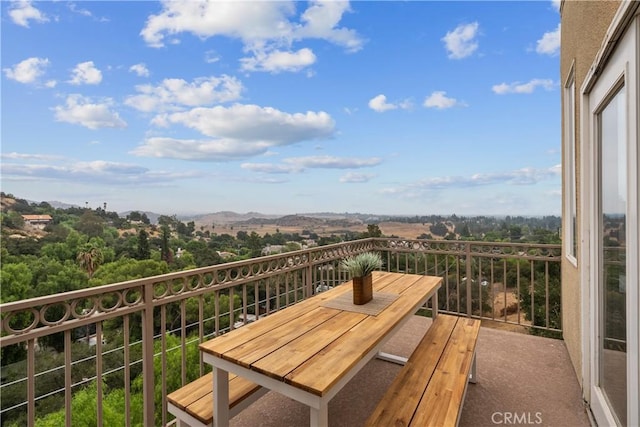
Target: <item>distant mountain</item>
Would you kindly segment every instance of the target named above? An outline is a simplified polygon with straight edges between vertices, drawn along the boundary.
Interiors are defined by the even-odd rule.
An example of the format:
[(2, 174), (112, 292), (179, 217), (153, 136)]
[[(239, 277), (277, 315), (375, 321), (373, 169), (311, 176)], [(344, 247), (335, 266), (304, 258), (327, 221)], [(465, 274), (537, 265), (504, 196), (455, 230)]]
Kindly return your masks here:
[[(141, 214), (145, 214), (149, 220), (151, 224), (157, 224), (158, 218), (164, 214), (159, 214), (154, 212), (146, 211), (134, 211), (139, 213)], [(133, 210), (129, 210), (131, 211), (119, 212), (118, 214), (121, 218), (125, 218), (132, 212), (134, 212)]]
[(256, 212), (238, 213), (230, 211), (222, 211), (213, 213), (194, 216), (189, 219), (198, 224), (229, 224), (252, 220), (253, 219), (273, 219), (281, 217), (283, 215), (269, 215)]
[[(56, 209), (62, 209), (77, 208), (81, 207), (78, 205), (70, 204), (58, 201), (48, 201), (45, 203), (47, 203)], [(28, 203), (40, 203), (38, 202), (31, 202), (31, 201)]]
[(328, 216), (316, 217), (309, 215), (286, 215), (281, 217), (269, 218), (259, 218), (253, 217), (247, 220), (234, 222), (235, 224), (242, 225), (275, 225), (281, 227), (295, 227), (312, 229), (315, 227), (327, 226), (336, 227), (347, 227), (356, 225), (360, 225), (364, 222), (357, 218), (346, 218), (343, 216)]

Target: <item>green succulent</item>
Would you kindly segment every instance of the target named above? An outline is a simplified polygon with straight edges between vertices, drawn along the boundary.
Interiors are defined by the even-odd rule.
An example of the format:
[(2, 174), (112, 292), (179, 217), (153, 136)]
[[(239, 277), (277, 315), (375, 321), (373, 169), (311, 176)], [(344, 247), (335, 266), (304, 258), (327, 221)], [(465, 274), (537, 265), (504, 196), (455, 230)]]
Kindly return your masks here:
[(375, 270), (379, 269), (382, 265), (382, 259), (379, 253), (369, 252), (365, 252), (352, 257), (341, 260), (341, 266), (348, 271), (349, 271), (352, 277), (363, 277)]

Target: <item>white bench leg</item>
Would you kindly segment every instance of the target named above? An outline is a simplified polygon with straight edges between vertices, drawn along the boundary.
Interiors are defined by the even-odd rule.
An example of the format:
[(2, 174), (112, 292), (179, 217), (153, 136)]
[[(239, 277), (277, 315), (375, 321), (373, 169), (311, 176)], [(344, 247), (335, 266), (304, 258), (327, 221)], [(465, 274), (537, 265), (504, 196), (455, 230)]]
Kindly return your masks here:
[(477, 381), (476, 362), (476, 356), (474, 352), (473, 359), (471, 368), (471, 372), (469, 378), (469, 382), (476, 385)]

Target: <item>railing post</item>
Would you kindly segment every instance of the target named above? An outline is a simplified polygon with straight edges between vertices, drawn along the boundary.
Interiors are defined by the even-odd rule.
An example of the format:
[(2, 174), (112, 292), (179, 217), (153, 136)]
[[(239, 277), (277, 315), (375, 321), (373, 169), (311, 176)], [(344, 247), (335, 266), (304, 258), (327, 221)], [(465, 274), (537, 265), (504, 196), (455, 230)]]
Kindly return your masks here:
[(143, 346), (142, 350), (143, 364), (143, 419), (145, 427), (155, 425), (155, 403), (154, 380), (154, 331), (153, 286), (152, 282), (144, 285), (144, 310), (142, 320), (142, 328)]
[(311, 258), (311, 254), (312, 253), (308, 252), (307, 263), (308, 263), (307, 267), (305, 271), (306, 279), (305, 287), (306, 291), (306, 295), (305, 298), (310, 298), (313, 294), (312, 289), (314, 288), (312, 287), (313, 281), (313, 266)]
[(472, 313), (472, 294), (471, 290), (472, 284), (472, 279), (471, 256), (471, 242), (465, 242), (466, 271), (466, 305), (467, 317), (471, 317)]

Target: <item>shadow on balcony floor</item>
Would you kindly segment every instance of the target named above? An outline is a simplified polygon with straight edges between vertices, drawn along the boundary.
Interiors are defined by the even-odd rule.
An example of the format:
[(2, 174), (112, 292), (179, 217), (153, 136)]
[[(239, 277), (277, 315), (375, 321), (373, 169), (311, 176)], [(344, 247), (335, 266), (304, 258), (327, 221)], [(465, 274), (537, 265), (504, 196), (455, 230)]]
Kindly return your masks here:
[[(460, 423), (460, 427), (475, 427), (504, 425), (532, 425), (574, 427), (591, 425), (581, 398), (580, 388), (562, 341), (504, 331), (482, 327), (477, 349), (478, 384), (469, 384)], [(329, 403), (329, 422), (332, 427), (353, 427), (362, 426), (401, 367), (390, 363), (374, 359)], [(271, 391), (231, 421), (232, 427), (296, 427), (309, 425), (309, 409), (303, 405)], [(408, 356), (419, 341), (430, 323), (430, 319), (414, 316), (387, 345), (384, 351)]]

